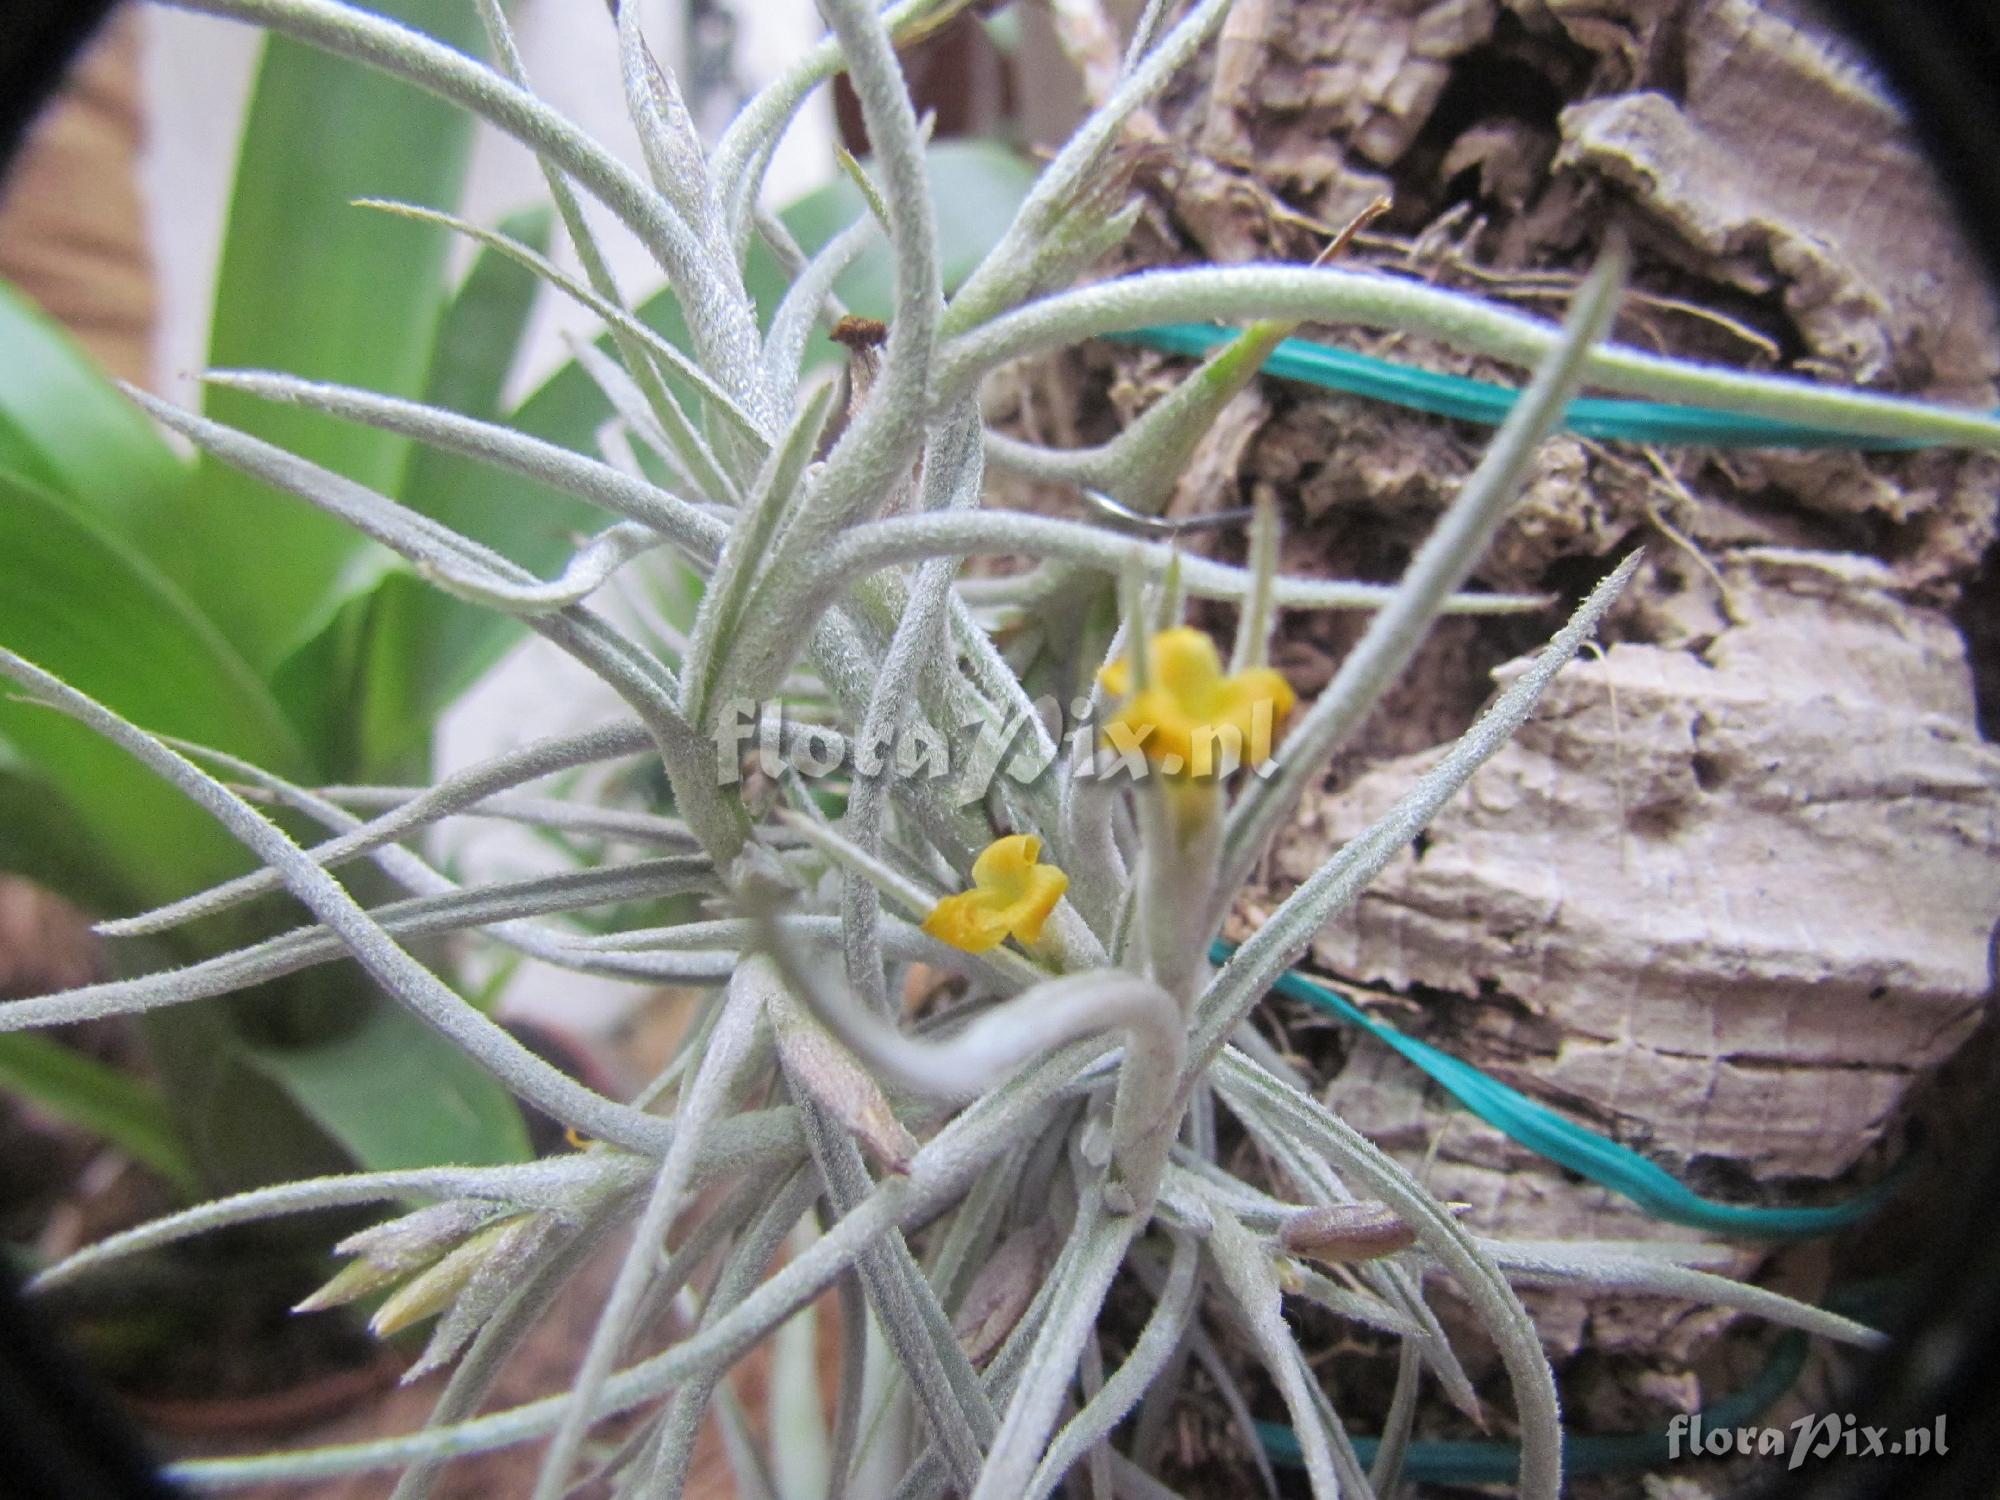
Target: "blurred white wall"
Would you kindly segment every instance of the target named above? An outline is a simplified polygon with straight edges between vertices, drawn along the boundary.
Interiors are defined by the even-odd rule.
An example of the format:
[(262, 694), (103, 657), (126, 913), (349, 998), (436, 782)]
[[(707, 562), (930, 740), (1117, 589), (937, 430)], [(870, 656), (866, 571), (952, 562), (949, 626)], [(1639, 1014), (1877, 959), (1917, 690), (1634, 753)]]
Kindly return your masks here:
[(141, 178), (159, 293), (159, 319), (155, 342), (155, 388), (186, 406), (199, 404), (198, 388), (191, 376), (202, 366), (230, 177), (261, 35), (249, 27), (216, 18), (148, 5), (142, 9), (145, 25), (143, 61), (147, 119)]
[[(217, 261), (237, 140), (261, 40), (255, 30), (232, 22), (149, 5), (145, 65), (149, 135), (142, 179), (161, 294), (155, 382), (171, 399), (197, 406)], [(447, 772), (541, 736), (619, 717), (624, 710), (607, 689), (547, 644), (531, 639), (449, 713), (439, 734), (438, 765)], [(624, 114), (612, 23), (602, 0), (523, 0), (512, 9), (524, 57), (535, 91), (644, 174), (637, 140)], [(824, 31), (810, 0), (730, 0), (735, 16), (734, 79), (752, 91)], [(630, 1007), (636, 990), (529, 964), (509, 984), (506, 1007), (589, 1032), (606, 1028)], [(482, 223), (545, 197), (539, 169), (526, 149), (483, 124), (474, 146), (463, 213)], [(470, 823), (450, 831), (433, 852), (461, 877), (493, 878), (549, 866), (550, 853), (523, 830), (498, 823)], [(832, 107), (823, 89), (802, 113), (774, 166), (766, 197), (780, 205), (828, 179), (833, 169)], [(523, 394), (569, 357), (563, 335), (591, 331), (594, 319), (566, 299), (545, 295), (538, 302), (522, 364), (511, 377), (514, 393)], [(645, 251), (605, 215), (598, 215), (600, 238), (627, 296), (649, 295), (663, 279)], [(685, 76), (689, 0), (627, 0), (644, 4), (647, 32), (662, 62)], [(574, 255), (565, 244), (557, 258), (575, 268)]]

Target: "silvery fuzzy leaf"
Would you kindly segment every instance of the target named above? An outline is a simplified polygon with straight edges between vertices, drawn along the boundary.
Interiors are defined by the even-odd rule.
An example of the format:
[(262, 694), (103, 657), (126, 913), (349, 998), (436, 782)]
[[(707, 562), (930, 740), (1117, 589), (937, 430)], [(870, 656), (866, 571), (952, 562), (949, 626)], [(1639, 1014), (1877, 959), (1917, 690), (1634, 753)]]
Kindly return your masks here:
[(501, 1204), (469, 1198), (456, 1198), (437, 1203), (352, 1234), (335, 1246), (336, 1253), (363, 1259), (386, 1272), (404, 1275), (432, 1262), (504, 1210)]

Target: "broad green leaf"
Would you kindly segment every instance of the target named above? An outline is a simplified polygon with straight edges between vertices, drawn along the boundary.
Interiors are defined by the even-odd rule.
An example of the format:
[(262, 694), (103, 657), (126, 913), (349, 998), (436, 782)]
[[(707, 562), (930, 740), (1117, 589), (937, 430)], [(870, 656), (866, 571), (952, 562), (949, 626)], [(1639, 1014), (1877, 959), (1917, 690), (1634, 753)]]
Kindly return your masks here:
[[(974, 269), (1005, 231), (1037, 175), (1037, 164), (1020, 153), (993, 141), (949, 140), (933, 144), (926, 153), (937, 216), (940, 260), (946, 292), (953, 290)], [(815, 251), (866, 211), (859, 190), (843, 176), (786, 208), (780, 215), (806, 250)], [(879, 241), (869, 248), (837, 283), (842, 296), (857, 313), (886, 318), (893, 307), (893, 261), (887, 244)]]
[[(412, 396), (422, 391), (435, 326), (445, 299), (446, 244), (415, 226), (350, 205), (357, 197), (376, 195), (449, 208), (457, 199), (470, 137), (468, 117), (414, 87), (296, 43), (268, 40), (244, 131), (222, 261), (208, 358), (216, 366), (267, 368)], [(147, 530), (145, 551), (204, 609), (258, 672), (269, 673), (301, 644), (321, 631), (344, 599), (373, 585), (383, 566), (382, 554), (341, 523), (208, 459), (188, 493), (156, 514)], [(407, 445), (393, 436), (232, 392), (214, 391), (207, 403), (208, 414), (381, 490), (395, 488)], [(480, 35), (474, 7), (460, 0), (378, 0), (370, 8), (469, 51)]]
[(341, 1172), (351, 1166), (346, 1154), (277, 1081), (255, 1066), (244, 1023), (286, 1008), (283, 989), (272, 996), (253, 991), (223, 1000), (181, 1005), (145, 1013), (138, 1020), (149, 1059), (160, 1080), (162, 1100), (196, 1170), (202, 1197), (222, 1196), (301, 1177)]
[[(0, 642), (149, 729), (209, 743), (285, 774), (300, 774), (306, 758), (266, 689), (210, 623), (138, 553), (71, 502), (16, 476), (0, 472)], [(0, 702), (0, 737), (67, 804), (88, 834), (103, 874), (139, 903), (168, 900), (243, 870), (247, 857), (207, 814), (95, 734), (50, 710), (7, 699)], [(32, 851), (15, 849), (0, 840), (0, 862), (28, 864)]]
[(378, 1003), (358, 1029), (332, 1043), (297, 1049), (253, 1048), (245, 1052), (248, 1062), (278, 1084), (367, 1171), (443, 1164), (488, 1165), (527, 1160), (532, 1155), (524, 1121), (512, 1099), (464, 1054), (393, 1005)]
[[(141, 556), (71, 501), (0, 473), (0, 640), (147, 728), (218, 746), (288, 774), (300, 774), (306, 759), (267, 690), (208, 622)], [(128, 910), (175, 898), (247, 869), (250, 857), (209, 815), (92, 731), (46, 708), (0, 700), (7, 766), (0, 780), (0, 865), (32, 876), (97, 910)], [(175, 1131), (185, 1169), (208, 1192), (232, 1191), (342, 1165), (338, 1150), (268, 1078), (245, 1067), (233, 1002), (171, 1008), (145, 1017), (141, 1026), (163, 1090), (163, 1128)], [(239, 920), (184, 935), (166, 960), (210, 951), (251, 935)], [(299, 987), (289, 980), (284, 987), (242, 1000), (252, 1014), (279, 1012)], [(346, 1007), (380, 1003), (366, 990), (348, 997)]]
[(147, 508), (185, 488), (190, 471), (156, 434), (149, 421), (117, 390), (80, 346), (15, 287), (1, 280), (0, 284), (0, 466), (82, 503), (94, 517), (119, 533), (128, 533)]
[(0, 739), (0, 868), (56, 891), (86, 912), (122, 912), (135, 905), (118, 880), (103, 868), (93, 834), (54, 784), (12, 744)]
[[(351, 681), (345, 773), (368, 779), (391, 773), (426, 747), (438, 714), (497, 660), (518, 632), (513, 622), (400, 572), (387, 578), (365, 601)], [(533, 570), (553, 569), (571, 549), (571, 531), (591, 525), (590, 508), (547, 491), (520, 497), (495, 491), (508, 483), (492, 470), (441, 450), (412, 445), (396, 494), (404, 503), (486, 543)], [(488, 249), (477, 256), (440, 324), (424, 395), (425, 401), (475, 418), (499, 420), (502, 393), (540, 286), (532, 272)], [(501, 232), (540, 251), (549, 243), (552, 215), (540, 207), (502, 221)]]
[(126, 1071), (106, 1065), (48, 1037), (26, 1033), (0, 1034), (0, 1088), (18, 1095), (60, 1119), (98, 1135), (119, 1146), (185, 1192), (193, 1193), (197, 1181), (167, 1110), (156, 1089)]
[[(492, 417), (501, 413), (503, 387), (515, 364), (522, 336), (539, 290), (538, 278), (525, 267), (493, 250), (482, 249), (451, 298), (430, 353), (424, 391), (425, 401), (469, 416)], [(440, 470), (460, 461), (418, 444), (409, 455), (397, 495), (442, 520), (448, 516), (430, 506), (425, 494)], [(497, 225), (499, 233), (545, 255), (551, 238), (553, 214), (547, 207), (539, 206), (507, 216)]]

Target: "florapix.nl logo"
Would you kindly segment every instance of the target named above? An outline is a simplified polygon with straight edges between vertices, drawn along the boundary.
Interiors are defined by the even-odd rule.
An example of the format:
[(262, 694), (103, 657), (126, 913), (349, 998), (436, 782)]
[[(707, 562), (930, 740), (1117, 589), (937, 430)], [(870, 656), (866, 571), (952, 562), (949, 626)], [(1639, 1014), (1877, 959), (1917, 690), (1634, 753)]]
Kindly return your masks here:
[(950, 803), (965, 806), (983, 799), (998, 776), (1030, 786), (1063, 761), (1077, 780), (1143, 780), (1150, 775), (1228, 776), (1244, 766), (1258, 776), (1270, 775), (1278, 716), (1276, 704), (1268, 700), (1251, 703), (1242, 726), (1229, 722), (1202, 723), (1171, 739), (1175, 749), (1162, 749), (1169, 726), (1106, 712), (1102, 701), (1080, 697), (1071, 702), (1067, 719), (1057, 699), (1046, 696), (999, 714), (970, 708), (946, 734), (919, 717), (891, 725), (869, 725), (852, 738), (779, 702), (731, 701), (721, 705), (716, 736), (718, 782), (732, 786), (752, 774), (769, 779), (789, 771), (809, 780), (839, 775), (944, 782)]
[(1784, 1426), (1755, 1426), (1710, 1425), (1697, 1413), (1676, 1416), (1667, 1428), (1669, 1458), (1745, 1456), (1783, 1457), (1787, 1469), (1799, 1469), (1807, 1460), (1836, 1457), (1917, 1456), (1946, 1454), (1946, 1418), (1941, 1414), (1929, 1424), (1900, 1431), (1862, 1424), (1851, 1414), (1824, 1414), (1803, 1416)]

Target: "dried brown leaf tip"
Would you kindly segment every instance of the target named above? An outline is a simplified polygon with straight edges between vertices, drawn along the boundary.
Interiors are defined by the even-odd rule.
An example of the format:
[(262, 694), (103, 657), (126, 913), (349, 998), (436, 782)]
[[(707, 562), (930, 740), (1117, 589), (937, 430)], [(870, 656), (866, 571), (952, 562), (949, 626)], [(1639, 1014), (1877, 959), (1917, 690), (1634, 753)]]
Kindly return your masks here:
[[(1278, 1243), (1284, 1252), (1332, 1265), (1351, 1264), (1380, 1258), (1412, 1247), (1417, 1241), (1416, 1233), (1391, 1207), (1376, 1200), (1309, 1208), (1290, 1217), (1279, 1230)], [(1469, 1211), (1470, 1204), (1447, 1205), (1456, 1215)]]
[(837, 319), (828, 336), (835, 342), (841, 344), (856, 354), (878, 349), (887, 342), (888, 327), (882, 320), (850, 314)]
[[(877, 319), (849, 314), (839, 318), (829, 332), (830, 339), (848, 349), (849, 355), (844, 422), (832, 425), (842, 427), (859, 413), (872, 389), (883, 357), (881, 352), (888, 338), (888, 325)], [(839, 434), (830, 428), (823, 436), (821, 458), (830, 451)], [(887, 509), (897, 509), (892, 500)]]

